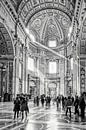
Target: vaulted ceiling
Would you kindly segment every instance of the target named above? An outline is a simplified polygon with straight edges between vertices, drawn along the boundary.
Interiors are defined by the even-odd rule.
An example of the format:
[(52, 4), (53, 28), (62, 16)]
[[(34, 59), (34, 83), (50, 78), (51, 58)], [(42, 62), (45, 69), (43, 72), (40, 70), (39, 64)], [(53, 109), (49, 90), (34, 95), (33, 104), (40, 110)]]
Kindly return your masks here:
[(5, 55), (12, 55), (15, 53), (13, 51), (13, 47), (12, 42), (7, 30), (1, 22), (0, 24), (0, 56)]
[(72, 17), (74, 12), (75, 4), (75, 0), (11, 0), (12, 3), (17, 13), (22, 20), (25, 25), (32, 33), (35, 36), (36, 40), (36, 41), (40, 42), (45, 45), (47, 45), (48, 41), (51, 40), (56, 40), (57, 44), (57, 46), (61, 44), (64, 39), (67, 38), (69, 29), (71, 25)]

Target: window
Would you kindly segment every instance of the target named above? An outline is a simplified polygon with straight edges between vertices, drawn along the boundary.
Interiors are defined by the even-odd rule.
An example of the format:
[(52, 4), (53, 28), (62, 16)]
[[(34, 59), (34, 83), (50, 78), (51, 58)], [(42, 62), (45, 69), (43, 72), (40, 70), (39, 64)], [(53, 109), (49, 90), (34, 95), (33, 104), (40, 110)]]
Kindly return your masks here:
[(34, 71), (34, 59), (29, 57), (28, 60), (28, 70)]
[(49, 62), (49, 73), (51, 73), (52, 74), (57, 72), (57, 66), (56, 62)]
[(71, 70), (73, 70), (73, 58), (71, 58)]
[(48, 45), (50, 47), (56, 47), (56, 40), (49, 40)]

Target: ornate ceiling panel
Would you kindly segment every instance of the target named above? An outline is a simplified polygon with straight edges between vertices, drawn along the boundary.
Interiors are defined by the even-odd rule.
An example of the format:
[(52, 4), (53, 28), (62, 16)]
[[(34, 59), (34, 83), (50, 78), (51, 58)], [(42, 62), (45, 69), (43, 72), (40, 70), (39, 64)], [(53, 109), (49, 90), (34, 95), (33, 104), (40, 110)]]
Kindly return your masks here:
[(30, 30), (32, 30), (37, 39), (36, 40), (41, 42), (42, 40), (46, 45), (46, 42), (50, 39), (57, 39), (58, 43), (59, 42), (64, 39), (64, 36), (65, 38), (68, 34), (69, 27), (71, 26), (71, 21), (69, 17), (64, 13), (60, 11), (57, 11), (53, 9), (52, 10), (48, 9), (50, 10), (46, 9), (48, 10), (44, 10), (34, 15), (30, 20), (28, 24)]
[(49, 9), (53, 10), (51, 9), (59, 10), (65, 13), (67, 14), (65, 15), (68, 15), (71, 19), (71, 12), (73, 12), (73, 8), (72, 5), (70, 10), (70, 6), (69, 3), (64, 0), (64, 5), (62, 1), (63, 0), (56, 1), (58, 0), (47, 0), (45, 1), (41, 0), (43, 1), (39, 0), (41, 1), (37, 0), (31, 0), (33, 1), (29, 0), (30, 1), (27, 0), (27, 2), (24, 0), (23, 0), (20, 5), (19, 8), (19, 13), (20, 13), (23, 20), (26, 25), (27, 25), (31, 18), (37, 13), (43, 10)]
[(70, 18), (72, 13), (73, 15), (74, 9), (74, 2), (72, 3), (68, 0), (11, 0), (12, 3), (15, 8), (18, 8), (18, 12), (16, 13), (18, 13), (25, 19), (23, 19), (26, 24), (28, 24), (29, 20), (33, 17), (33, 15), (40, 11), (48, 9), (54, 9), (59, 10), (65, 13), (66, 13)]
[(2, 23), (0, 23), (0, 55), (13, 55), (13, 48), (12, 44), (11, 39), (6, 29)]
[(67, 38), (69, 28), (71, 24), (71, 20), (74, 12), (74, 2), (72, 3), (68, 0), (15, 0), (11, 0), (13, 4), (13, 1), (14, 1), (15, 5), (17, 5), (18, 12), (17, 12), (20, 16), (22, 20), (26, 27), (28, 27), (35, 36), (37, 41), (41, 42), (45, 44), (46, 44), (49, 39), (56, 39), (57, 43), (59, 44), (62, 39), (63, 41), (66, 36)]

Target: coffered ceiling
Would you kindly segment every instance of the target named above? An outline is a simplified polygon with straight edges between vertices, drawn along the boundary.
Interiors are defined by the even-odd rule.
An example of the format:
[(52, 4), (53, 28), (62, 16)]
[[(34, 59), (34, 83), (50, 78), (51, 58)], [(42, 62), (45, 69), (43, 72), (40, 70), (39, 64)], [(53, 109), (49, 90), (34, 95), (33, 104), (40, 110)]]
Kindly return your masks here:
[(0, 56), (3, 55), (13, 55), (13, 49), (12, 42), (7, 30), (1, 22), (0, 24)]
[(56, 40), (57, 46), (61, 44), (64, 39), (67, 38), (70, 26), (71, 26), (71, 22), (74, 11), (75, 1), (71, 0), (72, 1), (66, 0), (11, 0), (12, 3), (17, 13), (22, 20), (24, 24), (31, 32), (35, 37), (36, 41), (40, 42), (45, 45), (47, 45), (49, 40)]

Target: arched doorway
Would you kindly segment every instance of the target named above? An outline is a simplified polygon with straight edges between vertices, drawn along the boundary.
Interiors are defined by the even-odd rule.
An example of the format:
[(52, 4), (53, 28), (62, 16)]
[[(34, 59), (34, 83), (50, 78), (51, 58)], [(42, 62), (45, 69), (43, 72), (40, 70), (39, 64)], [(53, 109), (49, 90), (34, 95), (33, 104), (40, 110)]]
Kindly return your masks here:
[(57, 88), (57, 84), (53, 82), (52, 82), (48, 84), (48, 95), (52, 96), (51, 97), (51, 98), (55, 98), (57, 95), (57, 90), (56, 92)]
[(3, 23), (0, 22), (0, 101), (8, 101), (12, 100), (12, 95), (13, 91), (12, 93), (13, 87), (13, 64), (14, 54), (12, 42), (11, 38), (6, 28)]
[(36, 82), (34, 80), (30, 80), (29, 83), (29, 92), (30, 98), (34, 98), (32, 97), (36, 96), (37, 91)]

